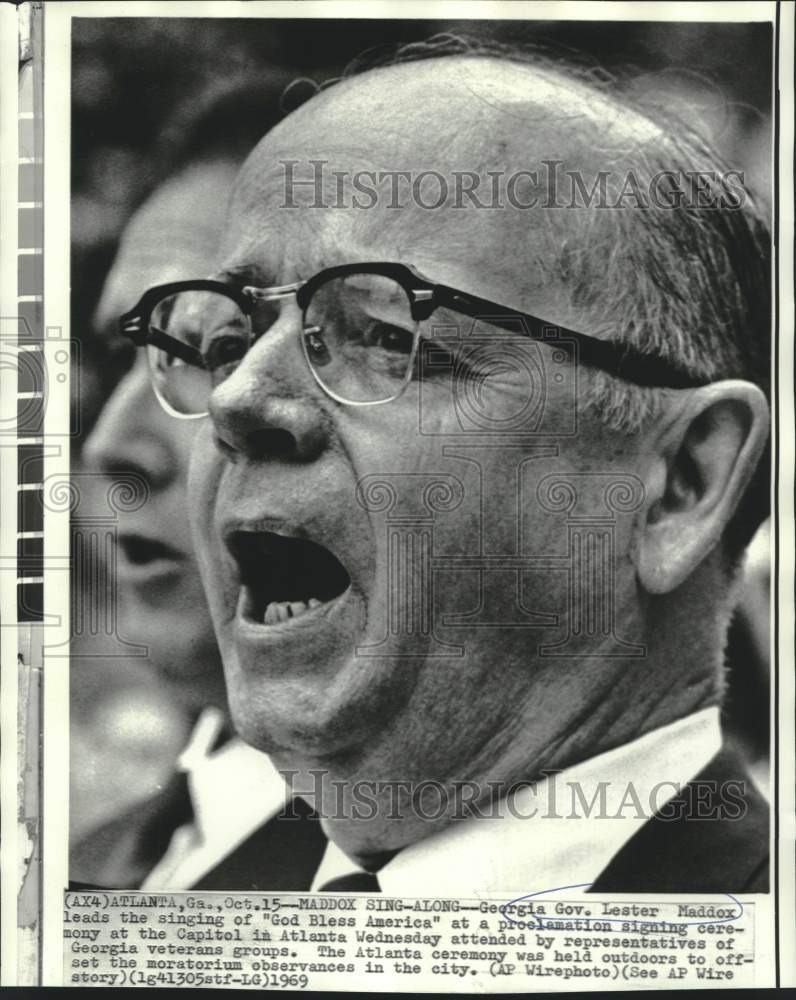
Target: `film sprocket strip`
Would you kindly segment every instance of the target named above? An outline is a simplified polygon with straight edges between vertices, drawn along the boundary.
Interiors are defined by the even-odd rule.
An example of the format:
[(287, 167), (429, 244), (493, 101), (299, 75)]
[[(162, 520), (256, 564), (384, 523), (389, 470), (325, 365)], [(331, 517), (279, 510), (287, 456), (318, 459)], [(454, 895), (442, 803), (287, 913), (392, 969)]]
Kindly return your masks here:
[(43, 507), (42, 502), (44, 417), (47, 394), (43, 329), (43, 171), (42, 70), (41, 59), (32, 59), (32, 55), (21, 68), (19, 92), (18, 155), (18, 218), (17, 299), (18, 313), (17, 338), (18, 373), (16, 434), (17, 458), (17, 618), (19, 623), (34, 623), (43, 621)]
[(47, 373), (44, 352), (43, 307), (43, 70), (41, 55), (41, 10), (25, 4), (18, 12), (19, 50), (17, 162), (17, 317), (11, 343), (2, 345), (16, 357), (17, 381), (15, 424), (10, 428), (16, 450), (16, 617), (18, 650), (37, 648), (37, 655), (18, 663), (17, 707), (19, 731), (17, 766), (18, 783), (16, 848), (18, 865), (15, 878), (17, 937), (16, 984), (39, 985), (42, 978), (42, 777), (43, 747), (41, 635), (35, 636), (44, 622), (44, 513), (42, 499), (44, 472), (44, 422), (47, 399)]

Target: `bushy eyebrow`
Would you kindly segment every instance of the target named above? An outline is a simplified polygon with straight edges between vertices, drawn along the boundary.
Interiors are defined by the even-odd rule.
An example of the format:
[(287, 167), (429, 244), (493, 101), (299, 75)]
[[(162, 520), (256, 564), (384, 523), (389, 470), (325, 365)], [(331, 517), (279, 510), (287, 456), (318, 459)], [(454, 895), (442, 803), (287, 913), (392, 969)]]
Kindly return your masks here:
[(218, 271), (214, 276), (216, 280), (236, 286), (241, 286), (249, 284), (259, 287), (268, 287), (276, 283), (273, 279), (273, 275), (259, 264), (251, 263), (247, 264), (235, 265)]
[(325, 252), (318, 245), (312, 247), (311, 260), (301, 259), (294, 261), (295, 272), (288, 276), (282, 273), (275, 273), (276, 269), (257, 262), (252, 262), (233, 265), (222, 269), (214, 275), (215, 279), (240, 287), (247, 284), (264, 288), (279, 286), (296, 281), (302, 282), (327, 269), (341, 265), (356, 262), (356, 257)]

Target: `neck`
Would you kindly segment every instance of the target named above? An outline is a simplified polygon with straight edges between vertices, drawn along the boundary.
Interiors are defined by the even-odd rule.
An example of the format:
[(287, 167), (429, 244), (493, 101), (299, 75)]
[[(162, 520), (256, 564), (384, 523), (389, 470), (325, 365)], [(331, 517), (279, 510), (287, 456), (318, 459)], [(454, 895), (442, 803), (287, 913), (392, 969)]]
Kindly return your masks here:
[[(393, 752), (397, 743), (389, 739), (372, 750), (333, 759), (274, 760), (279, 768), (291, 772), (293, 790), (309, 799), (323, 817), (326, 832), (342, 850), (363, 867), (374, 869), (402, 848), (441, 831), (457, 820), (492, 814), (512, 787), (544, 777), (545, 772), (558, 771), (615, 748), (718, 701), (715, 672), (702, 669), (700, 677), (649, 654), (642, 663), (632, 659), (618, 664), (572, 662), (567, 698), (558, 684), (552, 691), (534, 691), (527, 701), (468, 761), (465, 744), (446, 762), (437, 760), (431, 768), (428, 757), (408, 753), (401, 759)], [(575, 707), (562, 714), (562, 703)], [(589, 686), (589, 677), (602, 681)]]

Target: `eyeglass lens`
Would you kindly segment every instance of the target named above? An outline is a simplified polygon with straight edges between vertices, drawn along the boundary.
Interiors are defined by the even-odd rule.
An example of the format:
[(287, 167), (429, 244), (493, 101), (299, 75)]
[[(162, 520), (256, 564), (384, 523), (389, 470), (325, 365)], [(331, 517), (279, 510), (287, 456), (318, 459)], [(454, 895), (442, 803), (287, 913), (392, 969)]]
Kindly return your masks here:
[[(356, 273), (330, 279), (316, 288), (304, 312), (301, 342), (304, 356), (317, 381), (333, 398), (352, 403), (386, 402), (399, 394), (411, 376), (417, 344), (417, 324), (412, 315), (409, 296), (400, 284), (379, 274)], [(150, 331), (164, 333), (197, 352), (197, 364), (150, 344), (148, 351), (153, 384), (158, 397), (172, 410), (185, 415), (206, 412), (211, 392), (234, 372), (251, 346), (271, 328), (278, 317), (278, 303), (271, 302), (256, 303), (251, 316), (247, 316), (235, 300), (221, 292), (189, 290), (162, 298), (151, 312)]]

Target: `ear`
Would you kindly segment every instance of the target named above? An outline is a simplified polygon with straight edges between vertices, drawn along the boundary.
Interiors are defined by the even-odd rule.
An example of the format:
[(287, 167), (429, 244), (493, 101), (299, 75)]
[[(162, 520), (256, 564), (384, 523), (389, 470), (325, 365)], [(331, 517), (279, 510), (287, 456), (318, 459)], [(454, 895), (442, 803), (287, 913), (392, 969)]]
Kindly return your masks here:
[(640, 584), (648, 593), (661, 594), (672, 591), (688, 578), (719, 541), (734, 513), (761, 457), (769, 433), (769, 413), (766, 398), (758, 387), (749, 382), (732, 380), (714, 383), (689, 392), (689, 397), (682, 412), (652, 442), (651, 468), (647, 477), (647, 497), (646, 516), (636, 554), (637, 576)]

